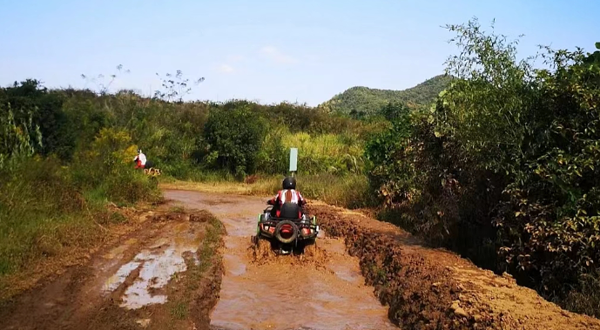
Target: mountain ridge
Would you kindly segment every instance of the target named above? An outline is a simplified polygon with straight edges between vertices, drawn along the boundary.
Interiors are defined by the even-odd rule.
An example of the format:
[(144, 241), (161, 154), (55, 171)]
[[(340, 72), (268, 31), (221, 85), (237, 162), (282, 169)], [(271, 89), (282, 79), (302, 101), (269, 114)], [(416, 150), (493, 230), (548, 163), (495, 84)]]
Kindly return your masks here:
[(363, 86), (356, 86), (349, 88), (343, 92), (335, 95), (329, 100), (320, 104), (319, 107), (328, 108), (332, 112), (354, 115), (369, 115), (377, 111), (384, 106), (391, 102), (402, 102), (410, 108), (416, 108), (429, 104), (435, 100), (439, 93), (449, 86), (450, 82), (453, 78), (444, 74), (441, 74), (428, 79), (412, 87), (402, 90), (395, 90), (371, 88)]

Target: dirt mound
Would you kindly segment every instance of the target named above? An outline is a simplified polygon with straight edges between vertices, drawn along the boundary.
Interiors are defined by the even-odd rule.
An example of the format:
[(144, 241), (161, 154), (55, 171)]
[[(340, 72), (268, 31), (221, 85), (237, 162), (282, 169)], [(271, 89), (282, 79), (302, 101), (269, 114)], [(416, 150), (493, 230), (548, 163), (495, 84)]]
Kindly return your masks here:
[(318, 216), (322, 225), (331, 235), (345, 238), (345, 243), (349, 253), (359, 258), (361, 270), (368, 284), (375, 288), (375, 293), (381, 302), (389, 306), (389, 318), (404, 329), (554, 329), (558, 330), (573, 329), (600, 329), (600, 320), (568, 312), (540, 297), (535, 291), (518, 286), (510, 276), (502, 277), (476, 267), (471, 263), (450, 252), (439, 249), (429, 249), (418, 245), (415, 239), (395, 226), (372, 219), (358, 213), (323, 205), (310, 205), (310, 212)]

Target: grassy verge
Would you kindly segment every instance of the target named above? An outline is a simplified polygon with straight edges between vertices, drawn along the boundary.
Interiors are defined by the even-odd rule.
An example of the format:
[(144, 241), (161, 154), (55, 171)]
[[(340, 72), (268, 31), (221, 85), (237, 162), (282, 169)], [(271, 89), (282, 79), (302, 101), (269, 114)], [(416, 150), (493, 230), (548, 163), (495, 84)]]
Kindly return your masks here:
[(31, 159), (7, 171), (3, 171), (0, 183), (0, 302), (4, 302), (20, 292), (30, 287), (43, 277), (61, 272), (64, 266), (76, 264), (87, 257), (87, 251), (101, 243), (110, 233), (114, 226), (127, 225), (128, 217), (118, 208), (109, 206), (111, 201), (124, 206), (143, 201), (152, 202), (159, 198), (159, 192), (148, 178), (139, 173), (131, 172), (125, 169), (115, 176), (106, 176), (100, 184), (88, 187), (85, 183), (90, 177), (86, 173), (62, 166), (51, 159)]

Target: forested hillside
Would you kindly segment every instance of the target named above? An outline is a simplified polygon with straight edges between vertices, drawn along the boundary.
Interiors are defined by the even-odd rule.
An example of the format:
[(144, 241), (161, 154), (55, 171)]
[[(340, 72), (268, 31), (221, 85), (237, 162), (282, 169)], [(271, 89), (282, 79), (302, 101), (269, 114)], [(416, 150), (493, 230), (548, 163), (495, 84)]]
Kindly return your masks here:
[(420, 106), (425, 106), (433, 102), (440, 92), (446, 88), (452, 79), (446, 75), (438, 75), (423, 82), (409, 89), (397, 91), (395, 90), (388, 90), (374, 89), (366, 87), (353, 87), (340, 94), (335, 95), (332, 99), (323, 103), (319, 106), (336, 113), (348, 114), (354, 117), (359, 118), (371, 115), (375, 113), (384, 106), (390, 103), (402, 102), (410, 108), (416, 108)]

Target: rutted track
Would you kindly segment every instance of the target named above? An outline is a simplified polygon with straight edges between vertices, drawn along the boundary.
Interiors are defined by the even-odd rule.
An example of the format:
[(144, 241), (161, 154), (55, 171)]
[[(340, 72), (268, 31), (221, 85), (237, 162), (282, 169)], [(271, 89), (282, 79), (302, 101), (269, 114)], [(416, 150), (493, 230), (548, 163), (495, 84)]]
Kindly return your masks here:
[(334, 239), (318, 239), (319, 250), (324, 250), (324, 255), (319, 255), (309, 260), (299, 260), (291, 256), (273, 257), (265, 262), (253, 262), (252, 251), (248, 249), (250, 245), (250, 236), (255, 232), (257, 215), (264, 208), (266, 199), (261, 198), (211, 194), (185, 191), (165, 191), (165, 197), (182, 203), (187, 208), (208, 209), (224, 223), (228, 234), (225, 238), (225, 246), (223, 257), (225, 272), (222, 282), (220, 299), (211, 315), (211, 324), (213, 329), (378, 329), (384, 330), (397, 328), (387, 320), (387, 308), (381, 305), (374, 296), (372, 287), (365, 286), (358, 264), (358, 260), (348, 255), (345, 251), (342, 240)]

